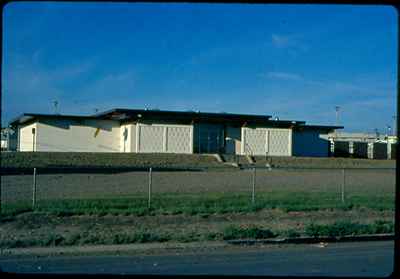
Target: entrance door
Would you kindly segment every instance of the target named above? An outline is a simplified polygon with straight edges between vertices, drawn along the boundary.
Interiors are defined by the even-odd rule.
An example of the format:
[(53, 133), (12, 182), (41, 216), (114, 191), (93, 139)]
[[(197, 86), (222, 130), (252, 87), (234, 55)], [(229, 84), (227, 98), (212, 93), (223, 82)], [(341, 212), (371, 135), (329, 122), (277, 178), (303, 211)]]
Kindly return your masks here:
[(220, 152), (220, 148), (222, 145), (223, 140), (222, 137), (222, 127), (215, 125), (206, 125), (202, 124), (204, 125), (199, 126), (200, 130), (200, 134), (199, 141), (200, 139), (199, 148), (200, 146), (199, 151), (201, 153), (218, 153)]

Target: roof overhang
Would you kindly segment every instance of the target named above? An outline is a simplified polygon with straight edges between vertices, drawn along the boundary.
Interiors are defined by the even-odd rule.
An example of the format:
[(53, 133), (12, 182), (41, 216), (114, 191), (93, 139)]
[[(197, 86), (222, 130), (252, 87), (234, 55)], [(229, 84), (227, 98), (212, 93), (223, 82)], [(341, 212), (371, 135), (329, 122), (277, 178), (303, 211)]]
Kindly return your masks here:
[(126, 121), (155, 120), (188, 121), (203, 121), (219, 123), (233, 123), (242, 124), (245, 122), (257, 124), (265, 123), (272, 117), (269, 115), (257, 115), (243, 114), (221, 113), (213, 113), (196, 111), (165, 111), (159, 110), (125, 109), (115, 109), (99, 113), (92, 116), (102, 119), (108, 119)]
[(334, 131), (338, 129), (342, 129), (345, 127), (343, 126), (339, 126), (321, 125), (304, 125), (306, 124), (295, 127), (296, 130), (316, 130), (320, 131), (324, 133), (329, 133)]
[(68, 115), (53, 114), (49, 114), (29, 113), (25, 113), (21, 115), (10, 121), (9, 126), (14, 127), (18, 125), (24, 124), (31, 121), (35, 120), (44, 119), (96, 119), (95, 117), (91, 116)]
[(192, 123), (197, 122), (219, 123), (224, 124), (226, 123), (243, 126), (258, 126), (282, 128), (291, 128), (301, 130), (318, 130), (324, 133), (328, 133), (338, 129), (343, 129), (343, 126), (306, 125), (304, 121), (280, 120), (272, 120), (270, 115), (235, 114), (229, 113), (215, 113), (195, 111), (169, 111), (141, 109), (125, 109), (118, 108), (87, 116), (71, 115), (49, 114), (25, 113), (10, 122), (10, 126), (15, 126), (41, 119), (86, 119), (113, 120), (122, 122), (137, 121), (155, 121), (159, 120), (166, 121), (175, 121)]

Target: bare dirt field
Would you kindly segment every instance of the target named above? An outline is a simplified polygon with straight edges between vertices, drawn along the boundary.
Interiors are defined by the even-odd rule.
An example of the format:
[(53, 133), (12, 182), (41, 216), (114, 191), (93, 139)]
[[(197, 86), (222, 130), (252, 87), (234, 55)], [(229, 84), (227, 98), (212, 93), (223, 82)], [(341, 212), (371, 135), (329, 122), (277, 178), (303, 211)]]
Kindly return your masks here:
[[(255, 226), (259, 228), (269, 229), (277, 233), (294, 231), (300, 235), (304, 234), (306, 227), (313, 223), (322, 224), (331, 224), (338, 221), (349, 221), (362, 224), (372, 224), (377, 221), (394, 222), (394, 211), (353, 210), (344, 211), (340, 210), (329, 210), (310, 212), (287, 212), (277, 209), (270, 209), (251, 213), (240, 213), (197, 215), (192, 216), (184, 214), (172, 215), (140, 216), (108, 215), (102, 216), (91, 215), (69, 216), (63, 217), (40, 213), (26, 213), (20, 214), (5, 222), (0, 222), (0, 246), (46, 246), (59, 245), (50, 241), (63, 240), (62, 245), (80, 245), (100, 243), (105, 244), (118, 244), (118, 235), (131, 235), (136, 233), (145, 234), (146, 232), (158, 235), (171, 235), (175, 241), (182, 242), (213, 240), (213, 238), (230, 226), (243, 227), (243, 228)], [(146, 242), (157, 242), (162, 240), (155, 240), (147, 239)]]

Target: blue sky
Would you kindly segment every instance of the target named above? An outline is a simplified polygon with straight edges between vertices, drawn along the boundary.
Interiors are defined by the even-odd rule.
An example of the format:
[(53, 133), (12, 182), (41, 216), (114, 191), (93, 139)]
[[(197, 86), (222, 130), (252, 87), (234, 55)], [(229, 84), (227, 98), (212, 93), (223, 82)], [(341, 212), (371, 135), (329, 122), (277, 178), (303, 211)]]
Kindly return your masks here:
[(346, 130), (372, 132), (375, 127), (384, 133), (386, 125), (393, 125), (393, 117), (396, 113), (397, 62), (397, 11), (390, 6), (288, 5), (109, 3), (29, 3), (20, 2), (8, 4), (3, 11), (2, 124), (24, 112), (53, 113), (53, 101), (58, 100), (60, 114), (88, 114), (116, 107), (127, 108), (156, 108), (164, 110), (192, 110), (272, 115), (285, 119), (303, 120), (313, 124), (335, 124), (335, 106), (341, 106), (339, 124), (344, 125)]

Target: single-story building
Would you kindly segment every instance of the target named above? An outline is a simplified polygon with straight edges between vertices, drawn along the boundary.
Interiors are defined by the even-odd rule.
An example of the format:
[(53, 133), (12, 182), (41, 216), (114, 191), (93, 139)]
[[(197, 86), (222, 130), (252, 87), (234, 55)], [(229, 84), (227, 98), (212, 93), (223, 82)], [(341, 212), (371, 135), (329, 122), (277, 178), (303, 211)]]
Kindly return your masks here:
[(329, 141), (320, 137), (343, 127), (339, 126), (306, 125), (304, 121), (272, 120), (270, 115), (256, 115), (221, 113), (212, 113), (189, 111), (170, 111), (139, 109), (114, 109), (88, 116), (26, 113), (10, 122), (10, 126), (16, 130), (18, 140), (17, 151), (110, 152), (163, 153), (212, 153), (283, 156), (305, 156), (324, 157), (329, 155)]

